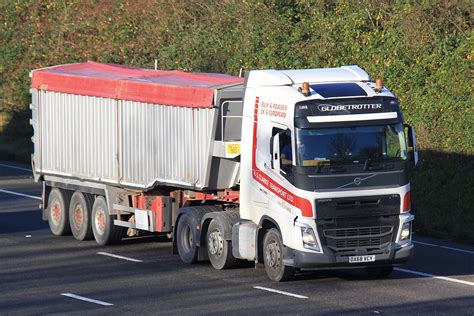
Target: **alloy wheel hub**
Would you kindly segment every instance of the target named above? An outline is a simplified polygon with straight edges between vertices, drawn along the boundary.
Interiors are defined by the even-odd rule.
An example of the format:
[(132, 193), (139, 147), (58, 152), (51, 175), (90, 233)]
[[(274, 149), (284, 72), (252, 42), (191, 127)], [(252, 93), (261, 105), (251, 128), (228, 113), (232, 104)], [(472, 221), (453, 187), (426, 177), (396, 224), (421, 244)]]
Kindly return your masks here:
[(266, 247), (266, 253), (265, 251), (266, 260), (269, 266), (275, 269), (279, 267), (280, 251), (278, 246), (276, 242), (270, 242)]
[(223, 242), (221, 234), (219, 230), (215, 230), (209, 234), (208, 244), (209, 250), (210, 253), (218, 256), (222, 255), (223, 251)]

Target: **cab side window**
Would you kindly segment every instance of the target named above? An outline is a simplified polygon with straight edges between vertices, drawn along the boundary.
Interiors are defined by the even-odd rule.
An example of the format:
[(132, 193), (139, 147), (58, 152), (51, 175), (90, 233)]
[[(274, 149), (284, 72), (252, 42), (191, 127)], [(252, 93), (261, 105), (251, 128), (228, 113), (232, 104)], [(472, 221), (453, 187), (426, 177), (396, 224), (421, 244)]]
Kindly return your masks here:
[[(272, 169), (275, 169), (286, 178), (290, 180), (291, 176), (293, 156), (292, 143), (291, 136), (291, 132), (288, 128), (286, 130), (274, 127), (272, 130), (272, 135), (270, 143), (270, 147), (272, 158)], [(278, 138), (278, 142), (276, 142), (276, 138)]]
[(283, 169), (288, 169), (292, 164), (293, 155), (292, 154), (291, 133), (289, 130), (285, 130), (284, 132), (283, 129), (280, 133), (279, 143), (280, 147), (280, 162)]

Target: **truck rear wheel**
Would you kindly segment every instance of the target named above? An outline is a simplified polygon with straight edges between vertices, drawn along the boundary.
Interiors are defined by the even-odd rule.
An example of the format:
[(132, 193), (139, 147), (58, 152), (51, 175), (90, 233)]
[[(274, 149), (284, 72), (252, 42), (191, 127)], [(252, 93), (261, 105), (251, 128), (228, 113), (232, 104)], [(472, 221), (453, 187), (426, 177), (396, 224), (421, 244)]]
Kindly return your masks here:
[(182, 261), (186, 263), (196, 263), (198, 258), (198, 251), (197, 242), (195, 237), (196, 235), (195, 226), (190, 215), (186, 213), (181, 215), (178, 223), (177, 228), (176, 240), (178, 252)]
[(119, 243), (121, 239), (123, 234), (123, 228), (118, 226), (114, 225), (113, 221), (115, 217), (108, 214), (108, 209), (106, 199), (102, 196), (98, 196), (95, 200), (92, 209), (92, 223), (91, 221), (93, 234), (96, 241), (99, 245), (106, 245)]
[(83, 240), (88, 240), (92, 239), (91, 215), (91, 211), (92, 205), (91, 197), (82, 193), (82, 192), (77, 191), (72, 195), (69, 207), (69, 213), (70, 225), (71, 231), (75, 239), (82, 241)]
[(48, 221), (50, 229), (53, 234), (58, 236), (63, 235), (70, 233), (69, 216), (68, 208), (69, 202), (69, 195), (62, 190), (58, 188), (53, 188), (50, 193), (48, 199), (48, 206), (47, 213)]
[(265, 234), (263, 247), (264, 257), (264, 263), (266, 272), (269, 278), (273, 281), (285, 281), (290, 279), (293, 277), (295, 269), (290, 266), (285, 266), (283, 263), (283, 244), (280, 232), (276, 228), (272, 228)]
[(224, 228), (221, 224), (217, 219), (213, 219), (210, 223), (208, 228), (207, 235), (207, 250), (209, 259), (212, 265), (216, 269), (224, 269), (232, 267), (236, 264), (236, 259), (232, 256), (231, 242), (224, 239)]

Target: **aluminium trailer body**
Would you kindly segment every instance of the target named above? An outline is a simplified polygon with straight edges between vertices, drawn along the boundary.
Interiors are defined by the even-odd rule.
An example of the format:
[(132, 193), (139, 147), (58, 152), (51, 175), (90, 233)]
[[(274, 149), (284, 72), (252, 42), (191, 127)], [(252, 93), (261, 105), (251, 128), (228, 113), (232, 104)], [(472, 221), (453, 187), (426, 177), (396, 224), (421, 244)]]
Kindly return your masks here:
[[(97, 197), (102, 197), (107, 208), (99, 214), (102, 231), (111, 230), (114, 224), (156, 232), (171, 232), (173, 224), (173, 207), (188, 205), (195, 197), (187, 197), (186, 191), (209, 193), (223, 192), (238, 185), (243, 85), (243, 79), (221, 74), (193, 74), (180, 71), (157, 71), (90, 62), (39, 69), (32, 72), (32, 118), (34, 150), (32, 161), (35, 179), (43, 181), (43, 218), (48, 220), (54, 233), (61, 234), (69, 231), (68, 220), (75, 237), (89, 238), (94, 230), (82, 228), (100, 220), (91, 218), (93, 205)], [(73, 199), (79, 201), (74, 210), (69, 209), (73, 193), (80, 197)], [(173, 190), (179, 197), (174, 205), (170, 196)], [(106, 237), (100, 243), (109, 243)], [(88, 232), (80, 234), (81, 229)]]
[[(230, 76), (210, 74), (192, 74), (176, 71), (154, 71), (87, 62), (80, 64), (65, 65), (32, 71), (32, 103), (35, 150), (33, 160), (36, 175), (53, 175), (143, 190), (149, 190), (158, 184), (174, 186), (198, 190), (231, 188), (238, 182), (238, 162), (225, 167), (226, 173), (214, 174), (220, 157), (215, 160), (211, 159), (222, 144), (220, 121), (218, 117), (219, 107), (214, 104), (219, 101), (227, 114), (231, 109), (233, 100), (241, 101), (243, 90), (242, 79)], [(225, 135), (225, 139), (230, 139), (238, 143), (240, 139), (240, 124), (233, 124), (232, 135)]]

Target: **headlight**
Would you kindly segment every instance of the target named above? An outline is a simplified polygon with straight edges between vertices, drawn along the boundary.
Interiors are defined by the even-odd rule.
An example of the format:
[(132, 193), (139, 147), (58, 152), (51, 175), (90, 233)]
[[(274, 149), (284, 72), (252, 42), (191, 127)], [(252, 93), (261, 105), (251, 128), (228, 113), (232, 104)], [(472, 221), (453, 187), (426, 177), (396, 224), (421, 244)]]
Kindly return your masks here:
[(314, 232), (311, 227), (301, 227), (301, 229), (303, 244), (304, 248), (313, 250), (318, 251), (320, 251)]
[(400, 235), (400, 243), (404, 243), (408, 242), (411, 238), (411, 223), (412, 223), (411, 221), (403, 224), (402, 229)]

